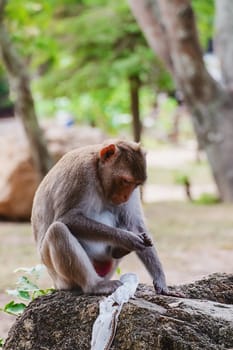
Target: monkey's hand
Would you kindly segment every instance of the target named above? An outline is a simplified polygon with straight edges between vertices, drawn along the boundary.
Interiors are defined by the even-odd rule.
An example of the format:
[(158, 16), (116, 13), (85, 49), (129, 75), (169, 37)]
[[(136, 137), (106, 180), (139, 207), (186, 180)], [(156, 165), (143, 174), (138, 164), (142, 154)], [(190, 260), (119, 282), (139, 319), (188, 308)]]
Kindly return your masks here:
[(165, 280), (164, 281), (162, 277), (162, 279), (158, 279), (153, 281), (153, 283), (156, 293), (159, 294), (163, 295), (176, 297), (183, 298), (186, 296), (182, 293), (181, 292), (169, 291), (169, 289), (167, 288)]
[[(153, 243), (150, 237), (144, 232), (139, 234), (140, 241), (141, 242), (136, 244), (140, 245), (139, 249), (132, 249), (135, 250), (141, 250), (145, 248), (145, 247), (149, 247), (153, 246)], [(113, 247), (112, 250), (112, 257), (117, 259), (121, 258), (126, 255), (130, 253), (130, 250), (127, 250), (121, 247)]]
[(127, 231), (124, 238), (124, 243), (122, 246), (130, 251), (141, 251), (148, 247), (152, 247), (153, 245), (152, 241), (148, 235), (144, 232), (136, 234), (135, 234), (132, 232)]
[(156, 293), (158, 294), (167, 295), (168, 291), (168, 290), (165, 279), (163, 276), (160, 276), (160, 277), (154, 280), (153, 279), (153, 283)]
[(153, 245), (152, 239), (148, 236), (146, 232), (141, 233), (139, 234), (142, 235), (142, 239), (143, 237), (145, 247), (152, 247)]

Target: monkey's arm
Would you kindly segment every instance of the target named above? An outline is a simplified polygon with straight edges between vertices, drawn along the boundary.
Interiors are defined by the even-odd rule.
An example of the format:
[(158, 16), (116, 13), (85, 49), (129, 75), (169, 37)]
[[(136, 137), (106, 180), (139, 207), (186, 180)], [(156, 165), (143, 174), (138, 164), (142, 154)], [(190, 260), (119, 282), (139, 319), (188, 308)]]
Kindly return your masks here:
[(72, 209), (60, 218), (58, 220), (66, 225), (74, 236), (78, 239), (101, 241), (109, 242), (115, 245), (123, 248), (127, 251), (140, 250), (152, 245), (152, 242), (148, 240), (144, 233), (138, 234), (137, 235), (132, 232), (100, 223), (92, 219), (86, 217), (76, 209)]
[(145, 266), (147, 270), (150, 274), (153, 280), (153, 284), (155, 289), (158, 294), (168, 294), (168, 291), (164, 272), (156, 250), (154, 246), (152, 247), (148, 247), (143, 250), (139, 252), (139, 251), (136, 252), (138, 256)]
[[(155, 289), (159, 294), (168, 294), (168, 290), (167, 288), (165, 276), (162, 265), (159, 259), (158, 254), (151, 240), (152, 244), (144, 249), (136, 252), (138, 256), (145, 266), (152, 278)], [(127, 223), (127, 218), (123, 212), (121, 216), (121, 221), (120, 223), (121, 227), (127, 227), (128, 230), (131, 230), (138, 234), (144, 233), (149, 240), (150, 236), (146, 227), (143, 217), (143, 215), (139, 213), (140, 207), (138, 204), (138, 209), (137, 216), (132, 216), (132, 221)]]
[[(152, 243), (152, 246), (136, 252), (138, 256), (143, 263), (153, 280), (153, 284), (155, 289), (158, 294), (163, 294), (167, 295), (169, 294), (166, 282), (166, 280), (162, 265), (159, 258), (157, 251), (154, 245)], [(139, 222), (137, 226), (138, 232), (146, 232), (146, 233), (150, 238), (150, 234), (149, 234), (143, 219), (142, 219), (140, 223)]]
[(167, 287), (166, 282), (165, 275), (155, 247), (148, 247), (143, 250), (139, 252), (139, 251), (136, 252), (139, 257), (144, 264), (153, 279), (153, 284), (155, 289), (158, 294), (162, 294), (164, 295), (177, 297), (182, 298), (186, 296), (183, 293), (179, 292), (170, 291)]

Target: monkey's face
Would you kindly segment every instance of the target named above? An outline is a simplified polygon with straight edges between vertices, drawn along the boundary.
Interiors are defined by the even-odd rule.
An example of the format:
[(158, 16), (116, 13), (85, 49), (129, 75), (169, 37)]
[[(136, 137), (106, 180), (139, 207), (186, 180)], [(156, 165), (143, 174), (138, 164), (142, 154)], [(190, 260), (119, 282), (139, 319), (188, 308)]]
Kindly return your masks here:
[(119, 205), (128, 201), (132, 193), (136, 187), (144, 183), (146, 179), (146, 165), (145, 156), (138, 144), (120, 141), (115, 144), (108, 145), (102, 148), (100, 152), (99, 175), (101, 179), (101, 184), (105, 198), (108, 202), (115, 205)]
[(112, 183), (112, 187), (109, 194), (109, 199), (111, 203), (115, 205), (119, 205), (128, 201), (132, 193), (139, 184), (140, 186), (141, 182), (139, 181), (135, 181), (134, 177), (124, 176), (120, 176), (116, 178), (114, 178)]

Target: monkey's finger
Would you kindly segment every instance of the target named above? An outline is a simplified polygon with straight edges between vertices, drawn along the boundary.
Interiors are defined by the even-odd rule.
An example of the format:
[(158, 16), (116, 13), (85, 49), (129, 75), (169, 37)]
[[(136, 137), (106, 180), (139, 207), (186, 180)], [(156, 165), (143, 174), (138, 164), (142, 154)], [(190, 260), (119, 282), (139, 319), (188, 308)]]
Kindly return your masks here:
[(144, 241), (143, 241), (142, 237), (138, 236), (134, 234), (132, 234), (132, 235), (128, 237), (129, 238), (125, 240), (124, 243), (121, 248), (125, 250), (132, 251), (142, 250), (145, 249)]
[(153, 283), (155, 290), (157, 294), (166, 295), (168, 294), (166, 293), (169, 293), (168, 289), (166, 285), (165, 281), (161, 281), (158, 279), (156, 280), (154, 280)]
[(143, 250), (148, 246), (146, 246), (143, 238), (141, 237), (136, 237), (138, 238), (136, 242), (135, 240), (135, 250)]
[(181, 292), (177, 292), (171, 291), (167, 290), (169, 291), (163, 292), (163, 290), (161, 294), (163, 295), (170, 296), (174, 297), (185, 298), (185, 295)]
[(153, 243), (151, 239), (147, 234), (148, 233), (144, 232), (141, 234), (141, 236), (143, 240), (144, 246), (148, 247), (153, 246)]
[(154, 286), (154, 287), (156, 291), (156, 293), (161, 295), (168, 296), (176, 297), (181, 298), (185, 298), (185, 295), (183, 293), (174, 291), (170, 291), (166, 288), (163, 288), (159, 286), (155, 285)]

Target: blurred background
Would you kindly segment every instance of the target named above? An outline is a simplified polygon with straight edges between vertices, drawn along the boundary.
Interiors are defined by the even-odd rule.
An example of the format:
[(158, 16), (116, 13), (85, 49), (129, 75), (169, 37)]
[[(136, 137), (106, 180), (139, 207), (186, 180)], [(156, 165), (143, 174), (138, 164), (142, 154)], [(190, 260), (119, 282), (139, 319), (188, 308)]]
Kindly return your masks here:
[[(233, 85), (232, 61), (233, 57), (233, 5), (231, 0), (183, 0), (178, 2), (163, 0), (117, 0), (8, 0), (0, 0), (0, 220), (0, 307), (13, 298), (5, 293), (5, 289), (14, 287), (18, 276), (12, 272), (19, 267), (31, 267), (40, 263), (31, 232), (30, 219), (33, 196), (40, 181), (55, 162), (64, 154), (73, 148), (92, 143), (98, 143), (109, 137), (123, 138), (139, 141), (147, 151), (148, 171), (148, 180), (142, 191), (143, 206), (147, 222), (166, 272), (168, 284), (180, 284), (190, 282), (214, 272), (232, 273), (233, 267), (233, 101), (232, 97)], [(120, 266), (121, 273), (132, 271), (138, 274), (141, 282), (151, 283), (150, 278), (141, 264), (132, 253)], [(5, 335), (14, 319), (0, 311), (0, 337)], [(45, 273), (40, 282), (41, 287), (51, 287), (51, 281)]]

